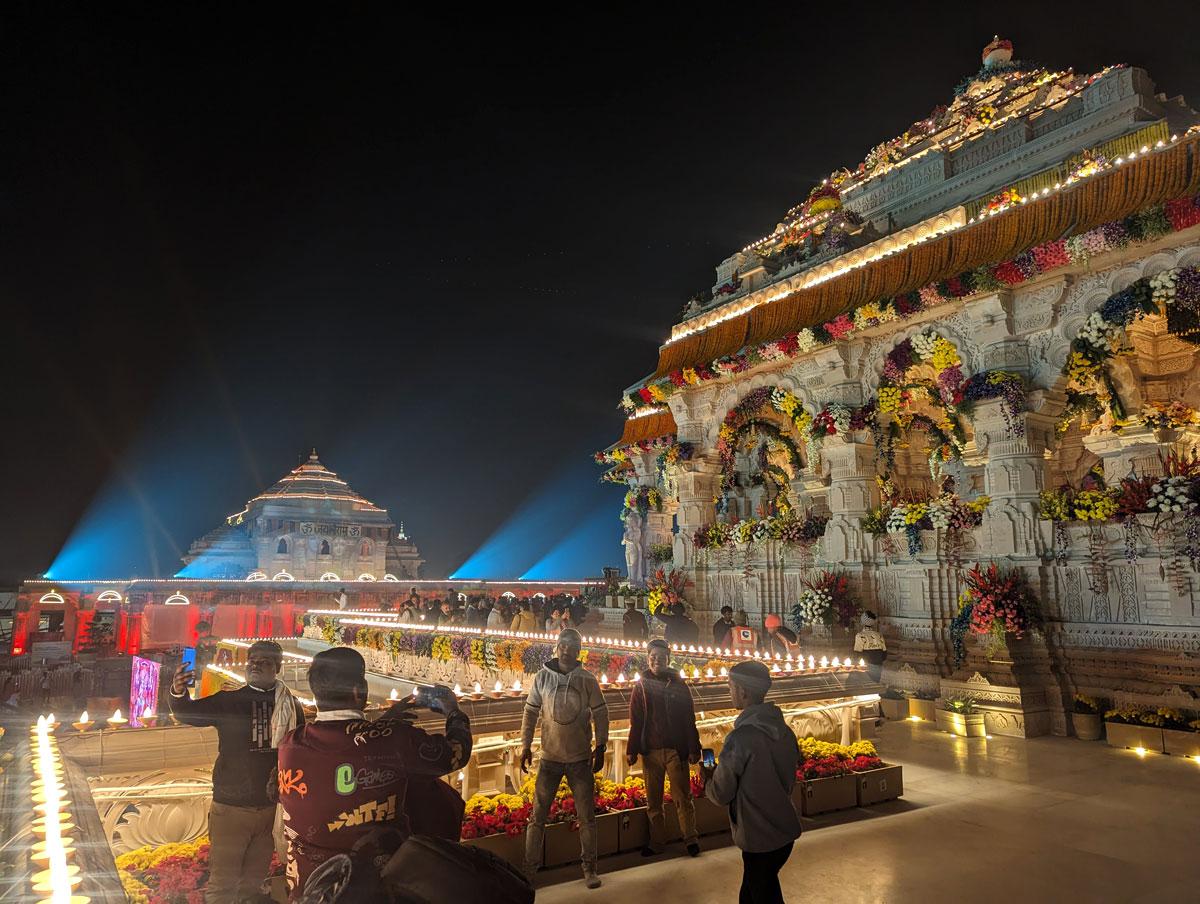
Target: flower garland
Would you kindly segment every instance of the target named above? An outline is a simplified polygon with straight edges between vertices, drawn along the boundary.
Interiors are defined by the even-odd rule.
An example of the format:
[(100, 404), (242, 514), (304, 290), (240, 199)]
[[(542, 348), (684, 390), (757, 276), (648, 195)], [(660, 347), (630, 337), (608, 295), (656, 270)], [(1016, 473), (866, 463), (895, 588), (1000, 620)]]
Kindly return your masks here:
[(717, 550), (731, 547), (738, 544), (748, 545), (773, 540), (792, 546), (806, 547), (812, 545), (823, 536), (829, 517), (809, 512), (801, 519), (789, 511), (762, 519), (751, 519), (729, 523), (720, 521), (701, 525), (692, 536), (693, 545), (700, 550)]
[(1169, 320), (1176, 309), (1194, 316), (1200, 315), (1200, 267), (1184, 267), (1166, 270), (1149, 277), (1143, 277), (1110, 297), (1089, 317), (1072, 342), (1070, 354), (1062, 372), (1067, 379), (1069, 390), (1095, 395), (1106, 404), (1109, 411), (1118, 422), (1126, 420), (1124, 407), (1108, 372), (1108, 362), (1124, 349), (1126, 327), (1150, 313), (1166, 314)]
[(663, 500), (661, 492), (655, 487), (642, 487), (631, 488), (625, 495), (620, 518), (622, 522), (626, 521), (630, 516), (635, 514), (644, 520), (652, 508), (656, 512), (662, 512)]
[[(965, 532), (981, 525), (983, 513), (990, 503), (990, 496), (982, 495), (971, 501), (965, 501), (952, 492), (944, 492), (931, 499), (923, 501), (893, 501), (890, 493), (885, 492), (884, 505), (871, 511), (861, 520), (863, 531), (877, 536), (888, 534), (905, 534), (909, 556), (914, 558), (921, 550), (920, 532), (926, 530), (940, 530), (952, 532)], [(881, 485), (891, 485), (886, 480)]]
[(1145, 426), (1153, 430), (1164, 429), (1181, 429), (1193, 426), (1200, 422), (1200, 417), (1195, 409), (1179, 400), (1169, 402), (1150, 402), (1143, 406), (1140, 415), (1140, 419)]
[(610, 465), (628, 463), (633, 454), (657, 452), (669, 449), (676, 444), (676, 437), (672, 434), (640, 440), (625, 446), (595, 452), (593, 456), (595, 463), (602, 465)]
[(1019, 571), (1003, 573), (994, 562), (983, 568), (978, 563), (968, 571), (965, 577), (965, 586), (959, 598), (959, 613), (950, 626), (955, 653), (955, 666), (960, 665), (965, 655), (965, 637), (967, 633), (991, 637), (994, 643), (999, 643), (1007, 633), (1020, 638), (1031, 626), (1036, 607), (1036, 600)]
[(830, 344), (850, 338), (852, 334), (888, 322), (904, 320), (945, 303), (1020, 284), (1063, 267), (1083, 264), (1093, 257), (1138, 242), (1146, 242), (1200, 223), (1200, 194), (1153, 205), (1121, 220), (1103, 224), (1079, 235), (1037, 245), (1010, 260), (964, 272), (902, 295), (864, 304), (825, 323), (802, 329), (697, 366), (684, 368), (633, 390), (620, 400), (627, 411), (661, 403), (681, 389), (742, 372), (771, 361), (794, 358)]

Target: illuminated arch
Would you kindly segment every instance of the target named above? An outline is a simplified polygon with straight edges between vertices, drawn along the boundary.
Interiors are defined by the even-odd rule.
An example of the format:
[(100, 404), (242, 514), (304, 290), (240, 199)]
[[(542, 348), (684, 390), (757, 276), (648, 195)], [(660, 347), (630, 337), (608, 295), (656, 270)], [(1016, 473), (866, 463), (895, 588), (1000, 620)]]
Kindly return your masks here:
[(375, 582), (376, 578), (372, 574), (368, 573), (363, 573), (358, 576), (357, 581), (362, 582)]
[(506, 591), (501, 594), (501, 597), (505, 598), (516, 599), (516, 594), (511, 591)]
[(111, 602), (119, 604), (123, 603), (123, 598), (121, 594), (115, 591), (109, 590), (101, 593), (97, 598), (97, 603), (102, 603)]
[(247, 581), (263, 581), (268, 580), (268, 576), (262, 571), (253, 571), (244, 579)]
[(538, 592), (533, 594), (533, 598), (538, 598), (545, 599), (547, 595), (543, 592)]
[(466, 594), (462, 592), (458, 592), (457, 597), (459, 602), (467, 602), (468, 598)]
[(319, 578), (319, 582), (337, 582), (341, 580), (339, 576), (332, 572), (324, 572)]
[(56, 591), (53, 590), (40, 597), (38, 602), (40, 606), (49, 605), (65, 605), (65, 599)]
[(285, 571), (280, 571), (270, 580), (277, 581), (295, 581), (294, 577), (289, 573)]
[(164, 605), (181, 605), (185, 606), (190, 605), (190, 600), (186, 597), (177, 591), (164, 601)]
[(399, 579), (394, 575), (390, 573), (385, 573), (383, 580), (385, 582), (389, 582), (398, 583)]

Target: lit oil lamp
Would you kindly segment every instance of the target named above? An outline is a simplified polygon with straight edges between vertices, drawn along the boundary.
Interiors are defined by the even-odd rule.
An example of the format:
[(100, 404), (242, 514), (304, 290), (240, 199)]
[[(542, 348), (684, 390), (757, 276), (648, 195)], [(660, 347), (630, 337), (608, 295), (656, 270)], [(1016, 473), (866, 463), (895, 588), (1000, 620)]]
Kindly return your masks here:
[(90, 717), (88, 711), (84, 710), (80, 715), (78, 721), (72, 723), (73, 728), (82, 733), (88, 731), (95, 723)]
[(143, 727), (156, 727), (157, 715), (148, 705), (143, 712), (139, 720)]
[(119, 729), (128, 724), (128, 719), (121, 715), (121, 711), (119, 708), (115, 710), (113, 715), (106, 720), (109, 728), (112, 729)]

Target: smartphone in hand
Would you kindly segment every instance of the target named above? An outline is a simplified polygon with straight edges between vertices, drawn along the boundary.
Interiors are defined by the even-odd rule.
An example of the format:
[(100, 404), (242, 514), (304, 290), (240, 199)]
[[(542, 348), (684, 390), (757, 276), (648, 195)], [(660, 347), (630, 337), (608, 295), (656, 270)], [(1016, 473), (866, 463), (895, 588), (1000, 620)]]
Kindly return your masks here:
[(701, 761), (703, 766), (707, 769), (715, 769), (716, 763), (715, 753), (713, 749), (709, 748), (702, 749)]

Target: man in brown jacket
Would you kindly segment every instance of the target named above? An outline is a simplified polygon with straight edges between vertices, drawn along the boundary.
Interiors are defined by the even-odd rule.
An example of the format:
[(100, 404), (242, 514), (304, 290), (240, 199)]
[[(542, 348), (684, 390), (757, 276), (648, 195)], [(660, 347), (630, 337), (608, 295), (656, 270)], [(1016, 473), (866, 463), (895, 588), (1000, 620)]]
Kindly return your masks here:
[(689, 766), (700, 761), (701, 749), (693, 702), (690, 691), (679, 673), (670, 669), (670, 649), (665, 641), (657, 638), (648, 645), (649, 672), (635, 687), (630, 700), (630, 727), (627, 754), (628, 765), (635, 765), (638, 755), (642, 756), (650, 825), (650, 842), (641, 852), (647, 857), (662, 852), (666, 835), (663, 805), (664, 777), (669, 775), (672, 796), (688, 853), (694, 857), (700, 854), (693, 801), (691, 796)]

